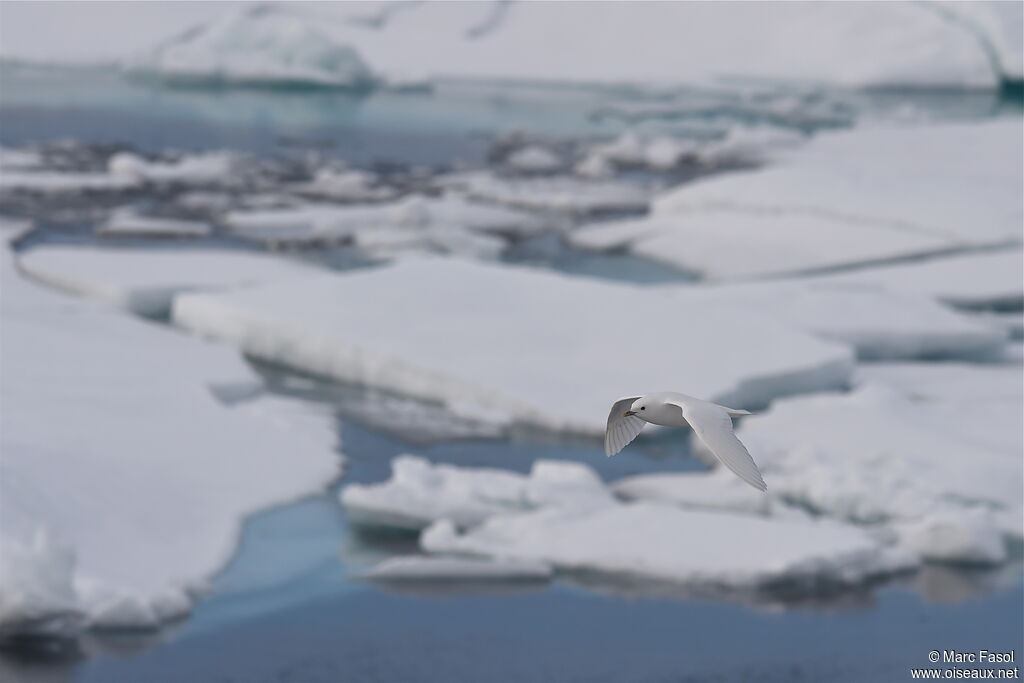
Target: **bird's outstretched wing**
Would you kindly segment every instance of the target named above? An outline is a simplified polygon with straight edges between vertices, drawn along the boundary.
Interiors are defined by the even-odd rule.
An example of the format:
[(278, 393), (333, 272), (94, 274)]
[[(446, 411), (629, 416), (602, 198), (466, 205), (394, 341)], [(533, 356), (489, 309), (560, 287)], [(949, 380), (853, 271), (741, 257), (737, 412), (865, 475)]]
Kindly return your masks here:
[(756, 464), (744, 445), (734, 434), (731, 417), (728, 410), (714, 404), (702, 401), (669, 401), (674, 405), (678, 406), (695, 433), (714, 455), (727, 467), (744, 481), (762, 491), (766, 491), (767, 487)]
[(610, 457), (621, 451), (627, 445), (639, 434), (646, 422), (637, 416), (622, 416), (639, 396), (619, 398), (612, 406), (608, 417), (604, 444), (606, 456)]

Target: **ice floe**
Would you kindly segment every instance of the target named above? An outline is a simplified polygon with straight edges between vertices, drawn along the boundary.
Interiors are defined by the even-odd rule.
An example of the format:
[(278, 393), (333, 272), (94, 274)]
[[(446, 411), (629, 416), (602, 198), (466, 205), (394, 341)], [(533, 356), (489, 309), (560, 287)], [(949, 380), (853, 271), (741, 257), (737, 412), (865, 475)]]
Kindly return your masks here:
[[(361, 204), (347, 206), (313, 203), (285, 208), (231, 211), (226, 215), (225, 222), (229, 230), (244, 238), (272, 245), (298, 245), (353, 241), (372, 251), (377, 247), (433, 248), (456, 253), (480, 254), (482, 240), (474, 240), (469, 233), (513, 239), (534, 235), (545, 229), (546, 223), (532, 214), (503, 207), (491, 206), (452, 195), (436, 198), (413, 195), (394, 203), (369, 205)], [(486, 241), (491, 249), (501, 247), (493, 241)]]
[(359, 578), (389, 582), (427, 582), (448, 581), (469, 582), (490, 581), (546, 581), (552, 577), (553, 571), (550, 565), (541, 562), (486, 560), (471, 558), (416, 556), (404, 556), (386, 559), (361, 574)]
[[(242, 518), (257, 509), (320, 489), (340, 471), (333, 421), (292, 400), (262, 398), (227, 406), (214, 396), (215, 389), (259, 382), (237, 353), (125, 315), (89, 301), (75, 301), (20, 278), (7, 254), (0, 263), (2, 279), (2, 428), (0, 432), (0, 532), (4, 561), (22, 562), (23, 571), (3, 571), (4, 622), (0, 630), (35, 630), (37, 625), (75, 608), (94, 626), (147, 627), (188, 610), (196, 589), (231, 556)], [(52, 534), (68, 552), (37, 540), (39, 533)], [(68, 563), (73, 561), (73, 603), (68, 599)]]
[(475, 525), (495, 513), (524, 509), (526, 479), (523, 475), (498, 469), (476, 468), (461, 468), (448, 465), (434, 465), (419, 456), (403, 455), (392, 460), (392, 476), (388, 481), (372, 485), (350, 484), (343, 488), (340, 499), (353, 522), (365, 526), (417, 530), (424, 528), (437, 519), (449, 519), (459, 526)]
[(119, 192), (138, 185), (136, 178), (97, 172), (31, 171), (4, 171), (0, 176), (0, 191), (21, 191), (49, 195), (63, 195), (90, 192)]
[(910, 552), (884, 546), (858, 528), (827, 521), (786, 521), (731, 513), (688, 510), (667, 504), (643, 503), (615, 503), (587, 511), (548, 509), (492, 517), (480, 525), (461, 533), (447, 520), (439, 521), (423, 532), (420, 543), (427, 552), (472, 554), (509, 560), (548, 562), (562, 571), (577, 571), (664, 581), (700, 589), (748, 590), (798, 587), (805, 592), (862, 582), (870, 577), (914, 567), (916, 560)]
[(634, 475), (614, 482), (611, 489), (619, 496), (627, 500), (638, 500), (668, 503), (682, 507), (741, 512), (751, 514), (767, 514), (772, 504), (771, 498), (747, 485), (722, 467), (713, 472), (661, 473)]
[(238, 84), (254, 86), (303, 86), (363, 89), (373, 84), (374, 78), (356, 50), (333, 37), (320, 21), (271, 5), (259, 5), (236, 7), (220, 18), (187, 31), (164, 42), (148, 53), (126, 63), (128, 69), (180, 84)]
[[(659, 355), (677, 360), (667, 372), (694, 394), (735, 405), (762, 405), (781, 395), (845, 386), (852, 370), (851, 353), (843, 346), (822, 341), (761, 314), (756, 303), (738, 310), (698, 290), (680, 287), (650, 288), (579, 279), (535, 269), (427, 257), (342, 275), (330, 275), (219, 294), (186, 294), (175, 298), (173, 320), (183, 328), (236, 345), (252, 355), (316, 374), (447, 404), (454, 410), (469, 405), (511, 422), (520, 421), (550, 429), (602, 434), (609, 401), (642, 387), (672, 384), (658, 364), (629, 362), (631, 355)], [(648, 330), (641, 344), (632, 325), (608, 322), (619, 310)], [(781, 299), (778, 307), (798, 305)]]
[(108, 170), (111, 175), (125, 182), (147, 182), (168, 184), (172, 183), (190, 185), (217, 185), (230, 184), (235, 177), (234, 169), (235, 161), (232, 155), (226, 152), (210, 152), (184, 156), (175, 160), (149, 160), (130, 152), (121, 152), (112, 156), (108, 162)]
[(103, 236), (149, 237), (177, 237), (182, 238), (207, 236), (212, 229), (206, 222), (147, 216), (142, 215), (130, 207), (124, 207), (113, 212), (106, 222), (96, 227), (96, 234)]
[[(1019, 450), (1012, 452), (1004, 444), (979, 442), (961, 425), (945, 425), (941, 417), (946, 408), (935, 409), (927, 400), (914, 400), (883, 385), (867, 384), (847, 395), (822, 395), (776, 401), (769, 411), (744, 420), (738, 433), (756, 456), (774, 495), (819, 513), (861, 523), (911, 525), (921, 553), (920, 539), (940, 532), (920, 530), (949, 528), (948, 519), (969, 519), (972, 530), (987, 519), (988, 529), (1020, 537), (1022, 467)], [(947, 400), (969, 408), (975, 398), (956, 396), (954, 385)], [(1020, 431), (1020, 413), (1012, 422), (994, 426), (1001, 432)], [(975, 559), (976, 550), (965, 546), (966, 559)], [(955, 559), (948, 548), (935, 554)]]
[(74, 586), (74, 551), (43, 529), (37, 529), (32, 537), (19, 539), (0, 534), (4, 549), (0, 556), (0, 641), (11, 636), (68, 636), (74, 634), (84, 620)]
[(893, 291), (915, 292), (932, 296), (955, 306), (971, 309), (1001, 309), (1020, 310), (1024, 305), (1024, 252), (1017, 248), (983, 253), (972, 253), (935, 258), (913, 263), (872, 267), (849, 273), (825, 276), (816, 281), (878, 286)]
[(948, 309), (927, 296), (856, 285), (793, 281), (736, 284), (699, 288), (696, 293), (709, 301), (718, 301), (723, 309), (769, 315), (775, 320), (824, 338), (848, 344), (864, 360), (932, 359), (953, 358), (990, 359), (998, 356), (1008, 336), (1004, 332)]
[(354, 169), (321, 168), (317, 171), (311, 181), (292, 185), (290, 189), (299, 194), (327, 198), (339, 201), (354, 202), (370, 202), (390, 199), (395, 196), (395, 189), (379, 185), (377, 177), (371, 173)]
[(980, 123), (931, 125), (912, 128), (860, 128), (847, 132), (820, 135), (812, 143), (782, 156), (766, 168), (714, 177), (674, 189), (655, 199), (650, 217), (583, 228), (570, 237), (575, 245), (594, 249), (623, 248), (652, 259), (714, 278), (738, 278), (820, 270), (954, 250), (959, 248), (1020, 242), (1020, 226), (1024, 220), (1018, 196), (1024, 177), (1016, 150), (1024, 144), (1020, 123), (1011, 119)]
[(446, 184), (459, 189), (472, 198), (519, 208), (557, 212), (582, 216), (613, 213), (638, 212), (646, 209), (649, 201), (649, 192), (638, 185), (614, 180), (587, 180), (570, 177), (516, 178), (502, 178), (486, 172), (470, 172), (445, 179)]
[(316, 268), (285, 259), (252, 252), (217, 249), (160, 250), (140, 248), (114, 248), (79, 246), (41, 246), (19, 254), (18, 265), (25, 274), (41, 283), (69, 293), (99, 299), (142, 315), (165, 316), (169, 312), (173, 297), (180, 292), (193, 290), (214, 290), (308, 277), (319, 272)]

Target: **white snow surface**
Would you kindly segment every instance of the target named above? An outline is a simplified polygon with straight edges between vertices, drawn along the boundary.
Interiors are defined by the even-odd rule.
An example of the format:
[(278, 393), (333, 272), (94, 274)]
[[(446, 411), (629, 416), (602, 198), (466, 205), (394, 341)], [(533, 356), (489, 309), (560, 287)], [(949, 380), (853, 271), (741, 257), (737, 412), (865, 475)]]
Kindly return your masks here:
[[(915, 550), (922, 552), (925, 537), (935, 540), (949, 520), (970, 520), (969, 530), (985, 527), (988, 534), (1002, 532), (1019, 538), (1024, 532), (1020, 525), (1022, 511), (1020, 450), (974, 436), (990, 425), (1003, 432), (1020, 431), (1020, 411), (1014, 421), (996, 425), (993, 419), (979, 428), (949, 423), (950, 406), (934, 406), (927, 400), (913, 399), (881, 384), (866, 384), (848, 395), (822, 395), (776, 401), (768, 411), (744, 420), (737, 433), (755, 456), (773, 495), (832, 517), (858, 522), (931, 530), (943, 519), (939, 532), (916, 533)], [(932, 554), (949, 559), (976, 560), (977, 549), (958, 541)], [(948, 393), (950, 404), (969, 409), (978, 400), (969, 394), (958, 397), (955, 382)], [(950, 548), (961, 548), (966, 556), (958, 559)], [(956, 421), (970, 423), (970, 412)]]
[[(182, 327), (238, 346), (248, 353), (312, 373), (444, 403), (457, 412), (467, 406), (507, 421), (521, 421), (553, 430), (603, 434), (609, 402), (644, 387), (683, 384), (690, 393), (736, 406), (761, 405), (781, 395), (846, 386), (852, 367), (851, 354), (844, 346), (821, 341), (759, 313), (757, 305), (742, 306), (742, 314), (720, 302), (726, 298), (680, 287), (650, 288), (578, 279), (542, 270), (437, 258), (405, 260), (386, 267), (318, 277), (219, 294), (185, 294), (174, 299), (173, 320)], [(631, 323), (608, 322), (617, 311), (627, 312), (630, 320), (643, 322), (646, 332), (641, 345)], [(675, 359), (670, 366), (640, 362), (633, 355)]]
[(17, 258), (20, 269), (31, 278), (45, 285), (70, 293), (102, 300), (143, 315), (167, 315), (175, 294), (195, 290), (219, 290), (293, 279), (307, 278), (318, 273), (318, 269), (281, 258), (256, 253), (218, 249), (165, 250), (138, 248), (115, 248), (80, 246), (41, 246), (22, 253)]
[(323, 23), (340, 42), (354, 46), (373, 68), (391, 78), (408, 80), (447, 76), (612, 82), (696, 83), (729, 75), (848, 86), (924, 86), (992, 87), (1020, 70), (1020, 12), (1006, 11), (997, 3), (887, 3), (880, 5), (853, 3), (772, 6), (755, 3), (597, 3), (593, 7), (567, 3), (478, 3), (424, 3), (396, 8), (387, 3), (348, 5), (318, 9)]
[(712, 472), (658, 473), (634, 475), (612, 483), (612, 490), (625, 500), (640, 500), (667, 503), (687, 508), (733, 511), (751, 514), (766, 514), (771, 510), (772, 498), (748, 485), (725, 468), (718, 467)]
[(45, 194), (75, 194), (87, 192), (118, 192), (138, 185), (136, 178), (96, 172), (76, 172), (5, 170), (0, 175), (0, 191), (24, 191)]
[(571, 243), (590, 249), (626, 248), (637, 254), (712, 278), (744, 278), (804, 272), (924, 255), (967, 247), (1021, 243), (1020, 227), (1024, 219), (1018, 192), (1024, 181), (1019, 152), (1024, 142), (1021, 125), (1014, 119), (999, 119), (981, 123), (929, 125), (906, 128), (862, 127), (846, 132), (820, 134), (812, 142), (791, 152), (774, 155), (774, 163), (764, 168), (712, 177), (668, 191), (654, 200), (650, 216), (583, 227), (570, 236)]
[[(20, 278), (7, 254), (0, 260), (3, 382), (0, 386), (0, 451), (0, 542), (5, 562), (20, 555), (30, 570), (2, 572), (4, 630), (61, 617), (72, 605), (94, 626), (149, 627), (187, 611), (196, 589), (230, 557), (242, 518), (257, 509), (320, 489), (339, 472), (332, 421), (290, 401), (263, 398), (228, 407), (212, 393), (232, 385), (258, 386), (258, 380), (235, 352), (107, 309), (96, 303), (66, 298)], [(73, 562), (72, 593), (68, 592), (68, 564)], [(40, 532), (58, 542), (38, 542)]]
[(731, 513), (688, 510), (666, 504), (644, 503), (612, 503), (594, 510), (544, 508), (531, 512), (495, 516), (462, 534), (447, 519), (436, 523), (423, 532), (420, 545), (428, 552), (479, 555), (501, 559), (547, 562), (561, 570), (595, 572), (671, 582), (697, 588), (747, 589), (794, 583), (810, 588), (826, 585), (858, 583), (872, 576), (914, 567), (915, 559), (908, 552), (884, 547), (858, 528), (827, 521), (817, 522), (778, 520)]
[(402, 455), (391, 460), (392, 476), (388, 481), (377, 484), (349, 484), (342, 489), (340, 500), (353, 522), (366, 526), (418, 530), (424, 528), (437, 519), (449, 519), (461, 526), (475, 525), (492, 514), (525, 508), (526, 476), (504, 470), (483, 468), (462, 468), (443, 464), (435, 465), (422, 457)]
[(920, 262), (875, 267), (852, 272), (826, 276), (816, 280), (832, 283), (845, 283), (876, 286), (893, 291), (915, 292), (929, 295), (955, 306), (968, 307), (1004, 306), (1017, 307), (1024, 305), (1024, 250), (1016, 248), (992, 252), (973, 253), (928, 259)]
[(148, 53), (125, 63), (129, 70), (150, 74), (175, 82), (218, 83), (269, 86), (314, 86), (362, 89), (372, 85), (374, 78), (356, 50), (334, 38), (324, 25), (314, 19), (270, 5), (260, 4), (236, 7), (214, 21), (187, 31), (164, 42)]

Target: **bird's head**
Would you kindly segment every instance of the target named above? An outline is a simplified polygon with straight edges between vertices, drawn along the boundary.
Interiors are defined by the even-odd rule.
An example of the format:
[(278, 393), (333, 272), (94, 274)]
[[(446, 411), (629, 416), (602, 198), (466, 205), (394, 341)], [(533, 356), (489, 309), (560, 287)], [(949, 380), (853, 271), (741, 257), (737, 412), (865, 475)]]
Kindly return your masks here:
[(647, 410), (646, 399), (642, 396), (632, 403), (629, 409), (623, 413), (623, 417), (625, 417), (639, 414), (642, 415)]

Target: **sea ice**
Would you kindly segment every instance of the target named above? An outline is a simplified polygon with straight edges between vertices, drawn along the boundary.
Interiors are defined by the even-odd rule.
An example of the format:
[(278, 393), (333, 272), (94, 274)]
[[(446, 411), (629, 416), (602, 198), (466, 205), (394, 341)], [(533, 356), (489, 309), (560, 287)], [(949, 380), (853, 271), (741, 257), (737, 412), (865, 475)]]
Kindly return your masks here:
[[(173, 319), (180, 327), (236, 345), (252, 355), (316, 374), (455, 406), (472, 404), (493, 414), (555, 430), (603, 434), (609, 402), (640, 387), (671, 385), (663, 366), (630, 361), (635, 355), (677, 359), (667, 371), (692, 394), (737, 405), (762, 405), (781, 395), (846, 386), (852, 368), (851, 355), (842, 345), (823, 342), (761, 314), (756, 303), (741, 307), (722, 305), (723, 297), (681, 287), (650, 288), (578, 279), (538, 269), (433, 258), (412, 259), (384, 267), (216, 294), (186, 294), (175, 298)], [(625, 311), (632, 321), (643, 321), (648, 332), (639, 340), (632, 325), (608, 324), (615, 311)]]
[(229, 212), (225, 221), (229, 229), (242, 237), (269, 244), (281, 245), (353, 240), (370, 248), (383, 242), (393, 247), (396, 239), (404, 244), (421, 246), (434, 242), (443, 243), (454, 235), (468, 231), (509, 238), (527, 237), (539, 233), (547, 226), (543, 221), (529, 213), (470, 201), (454, 195), (432, 198), (413, 195), (396, 202), (385, 204), (340, 206), (327, 204), (305, 204), (298, 207)]
[(422, 3), (368, 23), (366, 5), (332, 7), (334, 18), (320, 22), (338, 41), (354, 46), (377, 71), (410, 79), (442, 76), (581, 81), (596, 83), (694, 84), (736, 74), (783, 83), (802, 82), (847, 87), (890, 86), (993, 88), (1020, 71), (1020, 13), (1001, 6), (1016, 3), (888, 3), (880, 6), (852, 3), (777, 6), (754, 3), (600, 3), (585, 7), (569, 3)]
[(441, 520), (422, 532), (421, 546), (430, 553), (460, 553), (512, 560), (546, 562), (561, 570), (592, 572), (666, 581), (700, 589), (750, 589), (800, 586), (804, 591), (856, 583), (874, 576), (914, 567), (915, 559), (908, 552), (885, 547), (858, 528), (829, 521), (779, 520), (731, 513), (690, 510), (663, 504), (643, 502), (611, 505), (586, 511), (544, 508), (531, 512), (493, 516), (480, 525), (461, 533), (447, 520)]
[(161, 316), (168, 314), (175, 294), (191, 290), (217, 290), (306, 277), (317, 274), (318, 269), (285, 259), (257, 253), (219, 249), (158, 250), (139, 248), (113, 248), (78, 246), (41, 246), (19, 254), (18, 265), (23, 272), (36, 281), (63, 291), (102, 300), (142, 315)]
[[(884, 386), (868, 383), (848, 395), (822, 395), (776, 401), (768, 411), (743, 420), (738, 433), (758, 460), (773, 495), (826, 515), (855, 522), (929, 528), (939, 519), (972, 517), (976, 526), (987, 520), (988, 528), (1020, 537), (1024, 533), (1019, 524), (1022, 512), (1020, 456), (1003, 446), (983, 444), (958, 425), (945, 425), (939, 417), (946, 408), (940, 406), (938, 414), (928, 400), (912, 399)], [(968, 408), (975, 399), (970, 396), (957, 397), (955, 386), (948, 399)], [(1019, 412), (1016, 421), (996, 427), (1003, 431), (1020, 431)], [(965, 547), (966, 559), (973, 559), (976, 550)], [(916, 539), (937, 537), (918, 533)], [(948, 549), (940, 552), (954, 559)], [(978, 522), (979, 512), (988, 515)]]
[(470, 172), (443, 179), (450, 187), (458, 188), (472, 198), (519, 208), (557, 212), (584, 216), (596, 214), (641, 211), (647, 208), (649, 200), (649, 192), (634, 184), (611, 180), (585, 180), (571, 177), (515, 178), (501, 178), (486, 172)]
[(449, 519), (459, 526), (471, 526), (496, 513), (525, 509), (526, 503), (525, 490), (526, 476), (498, 469), (476, 468), (461, 468), (443, 464), (435, 465), (423, 458), (403, 454), (392, 461), (392, 476), (387, 482), (369, 485), (349, 484), (342, 489), (340, 500), (353, 522), (366, 526), (416, 530), (424, 528), (437, 519)]
[(359, 578), (381, 581), (421, 582), (452, 581), (464, 582), (491, 581), (546, 581), (552, 577), (553, 571), (550, 565), (540, 562), (505, 560), (487, 560), (472, 558), (416, 556), (404, 556), (386, 559), (361, 574)]
[(257, 509), (320, 489), (338, 473), (335, 428), (328, 416), (295, 416), (296, 402), (260, 397), (225, 406), (213, 393), (229, 385), (258, 384), (257, 378), (234, 351), (182, 336), (173, 330), (128, 317), (92, 302), (71, 300), (20, 278), (6, 252), (0, 261), (3, 381), (0, 386), (3, 409), (0, 419), (0, 534), (5, 562), (21, 547), (31, 553), (28, 573), (4, 572), (5, 616), (2, 629), (20, 629), (26, 615), (53, 616), (70, 606), (66, 579), (68, 556), (34, 540), (41, 529), (62, 540), (73, 553), (74, 602), (90, 624), (146, 627), (187, 610), (193, 590), (230, 558), (242, 518)]
[(108, 162), (108, 171), (114, 177), (130, 183), (148, 182), (168, 184), (172, 183), (190, 185), (219, 185), (230, 184), (236, 176), (234, 172), (235, 161), (231, 154), (224, 152), (211, 152), (184, 156), (174, 161), (150, 161), (130, 152), (121, 152), (112, 156)]
[[(671, 190), (655, 199), (649, 217), (582, 227), (569, 237), (572, 244), (589, 249), (625, 248), (635, 254), (713, 278), (743, 278), (814, 271), (943, 252), (976, 245), (997, 245), (1020, 242), (1019, 228), (1024, 218), (1018, 197), (1024, 178), (1015, 150), (1023, 145), (1021, 127), (1013, 120), (996, 120), (983, 123), (930, 125), (913, 128), (859, 128), (846, 132), (822, 134), (801, 149), (777, 156), (776, 163), (760, 169), (717, 176)], [(925, 269), (913, 278), (922, 289), (933, 276)], [(1000, 273), (1013, 265), (1001, 264)]]
[(1019, 247), (1014, 249), (939, 257), (912, 263), (873, 267), (852, 272), (826, 276), (816, 280), (820, 282), (874, 285), (893, 291), (915, 292), (932, 296), (954, 306), (966, 308), (1006, 308), (1019, 310), (1024, 304), (1024, 253)]
[(640, 500), (667, 503), (689, 508), (732, 511), (753, 514), (767, 514), (772, 506), (772, 498), (753, 488), (725, 469), (718, 467), (713, 472), (659, 473), (634, 475), (614, 482), (611, 489), (625, 500)]
[(96, 227), (96, 233), (101, 236), (162, 237), (200, 237), (208, 235), (212, 229), (206, 222), (146, 216), (142, 215), (128, 206), (114, 211), (106, 222)]

